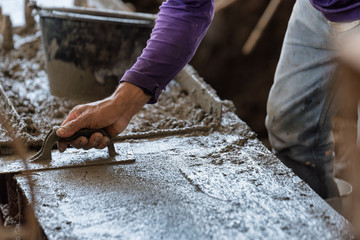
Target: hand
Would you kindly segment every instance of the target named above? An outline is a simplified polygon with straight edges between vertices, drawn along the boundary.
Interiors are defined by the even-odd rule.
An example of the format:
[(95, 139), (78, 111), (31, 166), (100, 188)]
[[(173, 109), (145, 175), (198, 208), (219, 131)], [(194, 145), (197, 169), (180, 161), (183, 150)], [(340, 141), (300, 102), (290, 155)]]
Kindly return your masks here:
[[(145, 94), (142, 89), (130, 83), (123, 82), (111, 96), (102, 100), (95, 102), (76, 106), (70, 113), (57, 131), (57, 135), (63, 138), (72, 136), (74, 133), (83, 128), (97, 129), (102, 128), (112, 137), (116, 136), (125, 129), (133, 116), (136, 113), (150, 100), (151, 96)], [(93, 134), (88, 140), (86, 137), (80, 137), (73, 141), (67, 142), (58, 142), (58, 148), (60, 152), (64, 152), (69, 144), (77, 148), (81, 148), (85, 149), (96, 148), (100, 149), (106, 147), (109, 143), (109, 139), (98, 132)]]

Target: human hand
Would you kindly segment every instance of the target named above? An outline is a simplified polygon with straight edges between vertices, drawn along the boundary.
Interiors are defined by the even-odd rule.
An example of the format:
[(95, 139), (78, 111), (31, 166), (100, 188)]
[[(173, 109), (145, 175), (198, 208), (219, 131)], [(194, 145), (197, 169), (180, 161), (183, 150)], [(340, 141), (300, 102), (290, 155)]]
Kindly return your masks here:
[[(127, 126), (134, 114), (138, 112), (149, 100), (152, 97), (144, 93), (142, 89), (130, 83), (123, 82), (111, 96), (102, 100), (86, 104), (76, 106), (70, 113), (61, 125), (57, 132), (57, 136), (64, 138), (72, 136), (74, 133), (83, 128), (98, 129), (103, 129), (112, 137), (116, 136), (124, 130)], [(58, 141), (58, 148), (60, 152), (64, 152), (69, 144), (73, 146), (73, 147), (86, 149), (95, 148), (101, 149), (106, 147), (109, 143), (110, 139), (99, 132), (96, 132), (88, 139), (82, 136), (73, 141), (66, 142)]]

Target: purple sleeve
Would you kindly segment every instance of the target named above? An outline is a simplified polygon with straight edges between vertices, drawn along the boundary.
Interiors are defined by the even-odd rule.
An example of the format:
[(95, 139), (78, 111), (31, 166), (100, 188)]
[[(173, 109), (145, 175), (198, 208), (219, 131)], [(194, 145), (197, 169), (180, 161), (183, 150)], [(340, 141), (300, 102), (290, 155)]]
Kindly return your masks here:
[(181, 70), (192, 58), (207, 30), (213, 17), (214, 9), (214, 0), (168, 0), (161, 5), (155, 26), (145, 48), (135, 64), (125, 73), (120, 82), (128, 82), (138, 86), (153, 96), (149, 103), (155, 103), (161, 92), (166, 86)]
[(327, 19), (334, 22), (348, 22), (358, 20), (360, 19), (360, 1), (348, 0), (310, 0), (310, 1), (315, 8), (322, 12)]

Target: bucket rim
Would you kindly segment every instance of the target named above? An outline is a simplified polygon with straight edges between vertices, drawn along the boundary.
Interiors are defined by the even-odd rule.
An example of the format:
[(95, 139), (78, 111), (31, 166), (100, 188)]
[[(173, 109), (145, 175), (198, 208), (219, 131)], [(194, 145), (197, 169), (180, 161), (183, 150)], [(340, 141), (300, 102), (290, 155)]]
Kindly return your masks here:
[(32, 2), (31, 8), (34, 9), (38, 11), (42, 10), (49, 11), (55, 11), (64, 12), (77, 13), (84, 14), (101, 16), (110, 17), (118, 17), (136, 19), (148, 20), (155, 21), (157, 17), (157, 14), (144, 13), (140, 12), (134, 12), (117, 10), (105, 9), (97, 9), (85, 7), (45, 7), (41, 5), (36, 4), (36, 2)]
[(104, 16), (94, 15), (82, 13), (78, 13), (66, 12), (54, 10), (50, 11), (46, 10), (42, 10), (38, 11), (40, 18), (53, 18), (69, 20), (77, 20), (89, 22), (110, 22), (120, 24), (137, 26), (153, 28), (154, 26), (154, 21), (142, 19), (129, 18), (123, 17), (122, 18), (118, 17)]
[[(152, 27), (154, 27), (157, 16), (156, 14), (143, 13), (137, 12), (124, 11), (104, 9), (96, 9), (84, 7), (44, 7), (39, 5), (35, 2), (31, 2), (31, 8), (36, 10), (37, 14), (41, 17), (65, 18), (72, 19), (94, 21), (104, 21), (120, 23), (125, 21), (122, 20), (126, 19), (126, 23), (141, 25)], [(120, 18), (122, 21), (119, 21)]]

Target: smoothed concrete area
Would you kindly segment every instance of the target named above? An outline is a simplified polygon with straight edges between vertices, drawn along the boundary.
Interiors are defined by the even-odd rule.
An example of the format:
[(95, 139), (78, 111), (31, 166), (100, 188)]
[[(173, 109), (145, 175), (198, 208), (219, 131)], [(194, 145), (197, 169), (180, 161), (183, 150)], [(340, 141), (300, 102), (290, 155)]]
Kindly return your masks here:
[[(228, 109), (223, 109), (224, 114), (220, 128), (208, 133), (201, 133), (129, 141), (137, 162), (131, 165), (112, 165), (34, 172), (36, 203), (36, 215), (48, 239), (241, 239), (351, 239), (350, 224), (288, 169), (281, 164), (256, 138), (246, 125)], [(27, 181), (24, 175), (18, 175), (14, 178), (29, 200), (30, 198)]]
[[(109, 157), (109, 154), (107, 148), (99, 150), (97, 149), (91, 149), (87, 151), (80, 149), (71, 148), (66, 151), (67, 152), (61, 153), (58, 151), (53, 151), (51, 160), (28, 161), (27, 166), (29, 170), (33, 170), (40, 171), (45, 170), (69, 168), (80, 167), (91, 165), (118, 164), (132, 164), (135, 160), (133, 152), (129, 143), (116, 143), (115, 146), (115, 151), (119, 154), (113, 157)], [(4, 156), (0, 158), (0, 174), (12, 174), (27, 171), (21, 159), (19, 159), (17, 155), (11, 155), (9, 156)], [(27, 155), (29, 160), (36, 153), (34, 152), (29, 152)]]

